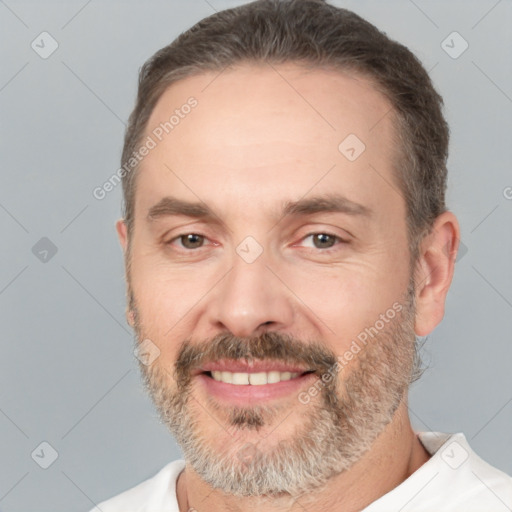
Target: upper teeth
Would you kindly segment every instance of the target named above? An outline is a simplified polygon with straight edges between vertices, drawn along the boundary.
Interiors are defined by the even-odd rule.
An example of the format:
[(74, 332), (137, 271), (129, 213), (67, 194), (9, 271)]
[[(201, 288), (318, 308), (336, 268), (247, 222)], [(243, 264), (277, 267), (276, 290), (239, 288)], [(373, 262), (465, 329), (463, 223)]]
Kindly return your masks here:
[(292, 379), (300, 375), (299, 373), (284, 372), (272, 371), (268, 372), (250, 373), (233, 372), (223, 371), (211, 371), (214, 380), (237, 385), (261, 385), (280, 382)]

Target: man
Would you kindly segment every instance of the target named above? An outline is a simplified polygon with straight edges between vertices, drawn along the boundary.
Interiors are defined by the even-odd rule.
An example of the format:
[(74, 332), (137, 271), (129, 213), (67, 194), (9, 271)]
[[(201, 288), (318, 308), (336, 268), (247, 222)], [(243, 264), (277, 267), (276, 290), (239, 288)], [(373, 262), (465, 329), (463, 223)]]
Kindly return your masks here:
[(145, 384), (163, 419), (182, 447), (185, 460), (172, 462), (147, 481), (97, 506), (102, 512), (267, 511), (506, 511), (512, 508), (512, 479), (478, 458), (461, 434), (415, 433), (408, 420), (407, 387), (420, 373), (416, 337), (428, 335), (442, 320), (446, 295), (452, 279), (459, 234), (458, 222), (445, 204), (448, 129), (441, 111), (442, 101), (420, 63), (405, 47), (391, 40), (357, 15), (319, 0), (262, 0), (207, 17), (153, 56), (141, 70), (137, 102), (127, 130), (122, 160), (125, 212), (116, 226), (125, 255), (129, 299), (128, 320), (135, 330)]

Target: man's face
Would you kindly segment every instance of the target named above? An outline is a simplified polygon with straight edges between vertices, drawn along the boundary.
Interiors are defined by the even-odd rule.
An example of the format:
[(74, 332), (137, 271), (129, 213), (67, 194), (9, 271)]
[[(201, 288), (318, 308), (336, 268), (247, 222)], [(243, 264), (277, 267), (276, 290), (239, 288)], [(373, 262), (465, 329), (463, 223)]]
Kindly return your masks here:
[(147, 125), (147, 136), (193, 96), (198, 102), (141, 162), (137, 182), (129, 284), (138, 342), (149, 338), (161, 353), (150, 366), (140, 364), (151, 394), (164, 419), (178, 439), (192, 468), (213, 486), (235, 494), (299, 493), (321, 484), (358, 460), (390, 421), (405, 395), (413, 360), (414, 320), (405, 205), (392, 171), (395, 146), (388, 102), (363, 79), (323, 70), (307, 72), (291, 65), (250, 67), (187, 78), (169, 87), (157, 104)]

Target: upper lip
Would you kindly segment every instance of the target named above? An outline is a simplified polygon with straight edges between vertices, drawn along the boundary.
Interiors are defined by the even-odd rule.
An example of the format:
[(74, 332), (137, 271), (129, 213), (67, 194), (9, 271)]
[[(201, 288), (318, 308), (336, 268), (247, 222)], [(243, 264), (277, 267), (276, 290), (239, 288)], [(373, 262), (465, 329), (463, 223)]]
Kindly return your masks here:
[(196, 370), (195, 375), (197, 375), (205, 372), (218, 371), (223, 371), (235, 373), (254, 373), (275, 371), (284, 372), (297, 373), (301, 374), (311, 370), (303, 367), (297, 364), (280, 361), (264, 360), (254, 360), (250, 361), (242, 360), (217, 360), (219, 361), (209, 362), (202, 365)]

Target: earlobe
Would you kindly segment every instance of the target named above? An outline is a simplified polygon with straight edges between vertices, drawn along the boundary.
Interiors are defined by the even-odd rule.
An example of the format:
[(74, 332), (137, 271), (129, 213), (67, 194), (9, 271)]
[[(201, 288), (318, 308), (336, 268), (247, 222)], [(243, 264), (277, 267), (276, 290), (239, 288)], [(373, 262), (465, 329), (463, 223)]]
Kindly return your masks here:
[(459, 243), (460, 231), (457, 219), (453, 213), (445, 212), (437, 217), (430, 233), (421, 241), (415, 275), (416, 315), (415, 324), (415, 331), (418, 336), (427, 336), (440, 323), (444, 315), (445, 300), (453, 277), (455, 261)]

